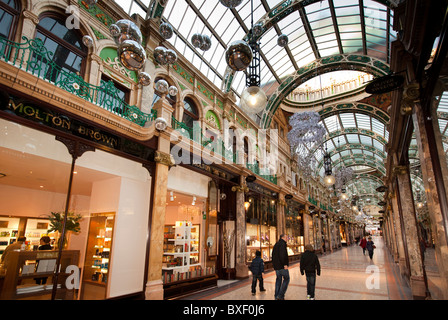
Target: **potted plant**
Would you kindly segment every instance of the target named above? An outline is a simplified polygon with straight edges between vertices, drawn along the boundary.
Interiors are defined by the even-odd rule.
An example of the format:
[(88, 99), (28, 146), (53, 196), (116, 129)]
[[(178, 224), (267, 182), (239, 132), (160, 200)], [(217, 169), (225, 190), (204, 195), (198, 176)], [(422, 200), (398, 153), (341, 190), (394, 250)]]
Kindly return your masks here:
[[(67, 236), (68, 232), (79, 233), (81, 229), (80, 228), (80, 221), (82, 220), (82, 216), (80, 214), (76, 214), (72, 212), (69, 212), (67, 217), (64, 238), (62, 244), (63, 249), (67, 244)], [(48, 229), (48, 233), (54, 232), (58, 232), (59, 236), (62, 234), (64, 219), (64, 212), (51, 212), (51, 215), (49, 215), (50, 224), (50, 228)], [(59, 239), (54, 243), (57, 245), (61, 245), (60, 242), (61, 239)]]

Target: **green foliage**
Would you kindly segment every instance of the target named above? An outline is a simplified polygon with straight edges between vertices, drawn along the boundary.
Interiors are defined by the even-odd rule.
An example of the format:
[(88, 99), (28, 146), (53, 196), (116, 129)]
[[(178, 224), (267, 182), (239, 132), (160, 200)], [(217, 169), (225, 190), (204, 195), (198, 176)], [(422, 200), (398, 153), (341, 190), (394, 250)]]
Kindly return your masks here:
[[(49, 234), (51, 232), (59, 231), (57, 232), (62, 233), (63, 226), (64, 214), (63, 212), (51, 212), (51, 214), (49, 217), (50, 223), (50, 227), (48, 230)], [(81, 231), (80, 226), (80, 221), (82, 220), (82, 216), (80, 214), (70, 213), (69, 211), (67, 218), (65, 231), (70, 231), (75, 233), (79, 233)]]

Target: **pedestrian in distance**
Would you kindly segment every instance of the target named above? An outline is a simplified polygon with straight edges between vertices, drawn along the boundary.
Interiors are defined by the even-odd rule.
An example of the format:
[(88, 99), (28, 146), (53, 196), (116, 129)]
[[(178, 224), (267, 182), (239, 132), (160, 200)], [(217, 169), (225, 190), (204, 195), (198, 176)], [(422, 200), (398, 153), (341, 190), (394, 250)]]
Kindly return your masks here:
[(362, 246), (363, 251), (363, 255), (365, 255), (367, 241), (365, 236), (361, 239), (360, 244), (361, 248)]
[(366, 244), (366, 248), (368, 252), (369, 256), (371, 260), (373, 259), (374, 249), (377, 247), (374, 244), (373, 240), (372, 242), (372, 237), (369, 236), (367, 241)]
[(307, 287), (307, 300), (315, 300), (315, 295), (316, 273), (319, 277), (321, 272), (319, 260), (317, 256), (314, 251), (313, 247), (309, 243), (305, 247), (305, 252), (301, 255), (300, 264), (300, 269), (301, 275), (306, 275)]
[(256, 288), (257, 282), (259, 282), (259, 286), (260, 292), (262, 292), (266, 291), (264, 288), (263, 282), (263, 278), (262, 274), (264, 271), (264, 262), (262, 258), (261, 257), (261, 252), (257, 250), (256, 252), (256, 256), (252, 261), (249, 267), (249, 268), (252, 273), (253, 277), (251, 289), (252, 295), (256, 295)]
[(287, 244), (286, 242), (287, 236), (283, 234), (279, 236), (280, 238), (273, 248), (272, 255), (272, 261), (274, 269), (276, 273), (275, 294), (275, 300), (284, 300), (285, 294), (287, 290), (290, 280), (289, 269), (289, 260), (287, 250)]

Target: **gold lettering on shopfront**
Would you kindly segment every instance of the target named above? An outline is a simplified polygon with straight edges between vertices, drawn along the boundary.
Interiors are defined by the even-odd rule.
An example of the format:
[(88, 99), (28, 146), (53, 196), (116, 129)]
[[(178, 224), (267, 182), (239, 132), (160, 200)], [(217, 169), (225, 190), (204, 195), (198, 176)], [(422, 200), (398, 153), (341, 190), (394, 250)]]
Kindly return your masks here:
[(68, 120), (54, 115), (48, 112), (46, 112), (32, 106), (26, 105), (22, 103), (16, 104), (14, 100), (10, 99), (9, 104), (9, 109), (14, 111), (36, 119), (47, 123), (51, 123), (56, 126), (69, 130), (71, 129), (71, 122)]
[(94, 130), (89, 128), (85, 128), (84, 126), (79, 126), (78, 131), (79, 134), (84, 135), (93, 139), (97, 141), (102, 141), (102, 142), (114, 147), (114, 148), (118, 146), (118, 140), (103, 133)]
[(38, 121), (47, 124), (51, 124), (58, 127), (73, 131), (77, 131), (81, 135), (92, 140), (106, 144), (114, 148), (118, 147), (119, 143), (118, 139), (114, 137), (93, 129), (81, 125), (77, 126), (76, 121), (73, 125), (72, 122), (64, 117), (61, 117), (33, 106), (25, 104), (21, 102), (16, 104), (14, 100), (10, 98), (8, 108), (13, 111), (17, 114), (23, 115), (29, 118), (33, 118)]

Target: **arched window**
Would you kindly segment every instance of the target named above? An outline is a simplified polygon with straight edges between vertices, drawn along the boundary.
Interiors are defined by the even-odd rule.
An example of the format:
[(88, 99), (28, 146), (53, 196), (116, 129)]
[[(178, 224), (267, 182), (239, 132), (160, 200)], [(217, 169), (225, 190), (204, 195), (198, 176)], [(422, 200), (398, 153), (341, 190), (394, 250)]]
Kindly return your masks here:
[(190, 128), (193, 128), (193, 122), (198, 120), (199, 116), (197, 108), (195, 104), (192, 99), (191, 99), (187, 97), (184, 100), (184, 109), (182, 121), (184, 124)]
[[(66, 27), (63, 19), (53, 15), (40, 17), (40, 21), (36, 28), (36, 37), (42, 40), (46, 49), (53, 53), (53, 61), (62, 72), (75, 73), (83, 76), (85, 65), (85, 59), (87, 55), (87, 49), (82, 42), (82, 35), (75, 29), (69, 29)], [(61, 73), (59, 70), (55, 70), (50, 68), (44, 77), (49, 80), (55, 82)], [(48, 61), (44, 61), (44, 63), (48, 63)]]
[(0, 36), (9, 39), (13, 39), (15, 32), (15, 28), (17, 24), (20, 11), (19, 5), (17, 4), (15, 0), (0, 0)]

